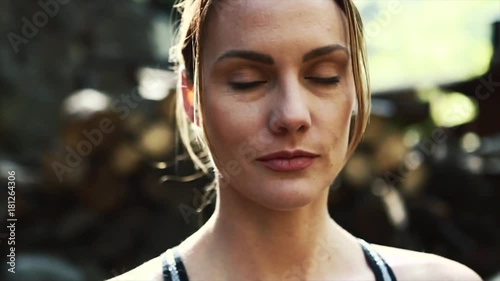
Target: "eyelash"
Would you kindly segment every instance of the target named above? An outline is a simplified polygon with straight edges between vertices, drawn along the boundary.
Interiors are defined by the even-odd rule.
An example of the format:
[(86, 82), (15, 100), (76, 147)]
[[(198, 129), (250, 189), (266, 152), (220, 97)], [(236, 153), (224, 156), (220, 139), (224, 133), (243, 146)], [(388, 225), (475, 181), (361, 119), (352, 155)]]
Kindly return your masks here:
[(251, 89), (262, 84), (268, 83), (266, 82), (268, 81), (253, 81), (251, 82), (231, 82), (229, 83), (231, 87), (235, 90), (246, 90)]
[(341, 81), (339, 76), (334, 76), (336, 77), (306, 77), (304, 78), (308, 80), (312, 80), (312, 81), (322, 85), (329, 85), (336, 84)]
[[(248, 90), (256, 87), (263, 84), (267, 83), (267, 81), (254, 81), (250, 82), (231, 82), (229, 83), (231, 87), (235, 90)], [(314, 81), (315, 82), (322, 85), (331, 85), (336, 84), (341, 81), (339, 76), (334, 76), (336, 77), (305, 77), (305, 79)]]

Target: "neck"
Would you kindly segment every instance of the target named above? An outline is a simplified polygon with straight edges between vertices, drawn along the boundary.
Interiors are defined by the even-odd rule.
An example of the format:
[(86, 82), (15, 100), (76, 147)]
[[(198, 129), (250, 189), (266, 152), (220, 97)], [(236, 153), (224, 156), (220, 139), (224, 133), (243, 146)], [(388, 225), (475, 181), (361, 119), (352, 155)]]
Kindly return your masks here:
[(332, 264), (344, 263), (348, 258), (347, 251), (341, 251), (348, 245), (354, 243), (352, 237), (335, 223), (328, 214), (327, 206), (328, 188), (318, 200), (298, 209), (283, 211), (270, 209), (257, 204), (243, 197), (231, 187), (219, 189), (217, 204), (214, 214), (202, 229), (201, 234), (204, 238), (205, 244), (212, 257), (217, 256), (225, 270), (223, 276), (230, 280), (233, 274), (243, 279), (276, 280), (289, 280), (287, 276), (294, 276), (300, 279), (306, 279), (324, 276), (326, 271), (332, 272)]

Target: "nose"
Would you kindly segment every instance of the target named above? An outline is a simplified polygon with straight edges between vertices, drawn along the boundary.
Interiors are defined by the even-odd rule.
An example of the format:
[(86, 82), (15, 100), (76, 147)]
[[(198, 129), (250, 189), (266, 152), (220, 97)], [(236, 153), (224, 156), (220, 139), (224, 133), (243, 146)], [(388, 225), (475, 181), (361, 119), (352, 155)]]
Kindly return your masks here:
[(276, 133), (286, 133), (305, 132), (311, 125), (311, 118), (310, 111), (305, 90), (301, 86), (297, 78), (289, 78), (280, 84), (274, 99), (270, 118), (269, 119), (269, 125), (272, 131)]

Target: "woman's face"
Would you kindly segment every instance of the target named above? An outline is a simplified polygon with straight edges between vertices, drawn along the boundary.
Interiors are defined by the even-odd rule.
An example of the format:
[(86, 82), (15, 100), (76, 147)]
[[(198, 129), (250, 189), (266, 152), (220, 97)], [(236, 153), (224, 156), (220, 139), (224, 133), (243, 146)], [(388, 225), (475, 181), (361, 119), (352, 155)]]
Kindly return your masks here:
[(355, 94), (349, 55), (347, 47), (347, 34), (342, 12), (333, 0), (299, 1), (278, 1), (260, 0), (244, 1), (231, 0), (218, 3), (206, 20), (201, 54), (202, 72), (202, 107), (205, 130), (217, 168), (224, 177), (221, 181), (221, 189), (231, 188), (246, 198), (266, 207), (274, 209), (291, 209), (304, 206), (324, 195), (327, 189), (344, 165), (348, 144), (348, 132)]

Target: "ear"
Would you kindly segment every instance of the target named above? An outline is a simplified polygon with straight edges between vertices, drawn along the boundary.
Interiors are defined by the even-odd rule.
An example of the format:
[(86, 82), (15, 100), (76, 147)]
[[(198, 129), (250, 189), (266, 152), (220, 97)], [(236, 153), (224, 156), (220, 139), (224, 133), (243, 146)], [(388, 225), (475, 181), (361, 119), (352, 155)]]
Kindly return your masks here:
[(182, 70), (180, 80), (181, 78), (181, 84), (180, 86), (182, 94), (184, 109), (190, 121), (193, 122), (194, 120), (194, 96), (193, 85), (189, 80), (185, 71), (186, 70)]

